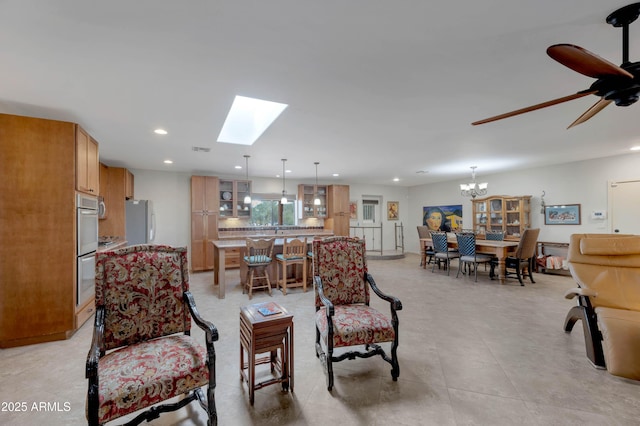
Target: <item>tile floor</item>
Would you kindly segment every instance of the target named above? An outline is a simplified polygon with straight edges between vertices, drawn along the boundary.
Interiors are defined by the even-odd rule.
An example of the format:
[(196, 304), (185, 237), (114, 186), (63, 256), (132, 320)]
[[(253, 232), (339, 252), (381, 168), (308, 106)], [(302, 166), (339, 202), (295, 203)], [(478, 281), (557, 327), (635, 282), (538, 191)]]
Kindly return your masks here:
[[(295, 314), (295, 393), (282, 393), (277, 385), (258, 390), (254, 406), (249, 405), (246, 387), (239, 381), (239, 307), (249, 303), (238, 284), (238, 271), (228, 271), (227, 298), (219, 301), (209, 273), (191, 274), (191, 287), (202, 315), (219, 327), (220, 339), (216, 345), (218, 382), (216, 397), (220, 425), (638, 425), (640, 416), (640, 383), (615, 377), (590, 365), (585, 355), (581, 324), (570, 335), (561, 330), (565, 315), (574, 302), (563, 298), (564, 291), (573, 286), (571, 277), (536, 274), (537, 283), (521, 287), (514, 279), (502, 286), (481, 271), (477, 284), (466, 277), (455, 278), (455, 268), (449, 278), (442, 272), (420, 269), (418, 255), (409, 254), (404, 260), (369, 261), (369, 269), (382, 290), (401, 298), (404, 308), (400, 313), (400, 379), (396, 382), (391, 381), (390, 366), (379, 358), (350, 360), (335, 364), (335, 386), (331, 393), (326, 390), (324, 374), (314, 352), (313, 293), (295, 289), (286, 296), (275, 290), (272, 298), (262, 291), (256, 294), (251, 303), (275, 299)], [(85, 425), (86, 381), (84, 377), (84, 367), (92, 330), (89, 321), (70, 340), (10, 349), (0, 350), (0, 425)], [(177, 412), (164, 414), (151, 425), (207, 425), (202, 411), (195, 403)], [(27, 402), (25, 412), (7, 411), (14, 402)], [(40, 402), (50, 403), (47, 410), (38, 410)], [(372, 305), (387, 309), (376, 299)]]

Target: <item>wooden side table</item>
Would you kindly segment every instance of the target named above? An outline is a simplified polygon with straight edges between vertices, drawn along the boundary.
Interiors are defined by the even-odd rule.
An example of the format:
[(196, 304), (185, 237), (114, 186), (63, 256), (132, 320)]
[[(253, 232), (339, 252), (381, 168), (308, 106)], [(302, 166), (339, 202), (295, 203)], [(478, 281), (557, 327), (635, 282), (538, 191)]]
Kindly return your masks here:
[[(254, 404), (254, 391), (269, 385), (281, 383), (283, 391), (291, 390), (293, 393), (294, 383), (294, 362), (293, 349), (294, 345), (293, 324), (293, 315), (275, 302), (267, 302), (240, 307), (240, 371), (241, 379), (247, 382), (251, 405)], [(272, 378), (256, 384), (255, 370), (256, 365), (270, 363)], [(271, 315), (265, 315), (259, 311), (264, 308), (279, 312)], [(255, 358), (259, 355), (265, 353), (269, 354), (260, 358)], [(247, 355), (247, 362), (245, 362), (245, 351)]]

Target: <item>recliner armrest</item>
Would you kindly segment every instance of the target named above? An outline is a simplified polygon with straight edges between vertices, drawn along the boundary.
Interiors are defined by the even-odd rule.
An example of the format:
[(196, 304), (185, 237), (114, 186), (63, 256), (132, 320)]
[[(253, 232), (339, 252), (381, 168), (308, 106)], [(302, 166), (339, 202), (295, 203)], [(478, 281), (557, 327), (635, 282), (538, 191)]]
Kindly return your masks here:
[(564, 297), (567, 299), (571, 299), (577, 296), (596, 297), (597, 297), (597, 292), (594, 290), (586, 288), (573, 288), (568, 290), (567, 290)]

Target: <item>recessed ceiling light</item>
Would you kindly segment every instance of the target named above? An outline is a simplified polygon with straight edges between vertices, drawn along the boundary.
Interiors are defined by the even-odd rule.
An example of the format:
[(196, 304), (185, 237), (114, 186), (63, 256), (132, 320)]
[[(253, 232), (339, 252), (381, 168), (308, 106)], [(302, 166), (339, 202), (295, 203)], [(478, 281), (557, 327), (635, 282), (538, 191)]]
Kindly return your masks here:
[(248, 145), (252, 145), (283, 111), (289, 105), (252, 98), (240, 96), (236, 96), (230, 109), (217, 140), (218, 142)]
[(640, 144), (639, 146), (635, 146), (631, 148), (630, 149), (630, 150), (635, 151), (636, 151), (640, 150)]
[(333, 173), (332, 176), (335, 177), (339, 177), (339, 173)]
[(284, 173), (291, 173), (292, 171), (288, 169), (284, 171), (286, 172)]
[(167, 164), (173, 164), (173, 161), (171, 160), (164, 160), (164, 163)]
[(161, 135), (165, 135), (169, 133), (165, 130), (160, 128), (156, 129), (155, 128), (154, 133)]
[(238, 169), (242, 169), (242, 166), (237, 165), (233, 168)]
[(395, 182), (398, 182), (400, 179), (396, 177), (397, 178), (393, 178), (394, 183)]

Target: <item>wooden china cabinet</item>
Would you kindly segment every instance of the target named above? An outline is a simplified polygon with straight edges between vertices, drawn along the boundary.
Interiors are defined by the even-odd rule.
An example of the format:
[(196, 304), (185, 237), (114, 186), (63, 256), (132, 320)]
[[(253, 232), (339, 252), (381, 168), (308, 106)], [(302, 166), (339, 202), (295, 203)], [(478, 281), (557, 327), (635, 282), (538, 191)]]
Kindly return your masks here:
[(472, 200), (473, 210), (473, 228), (479, 236), (483, 237), (487, 230), (500, 230), (504, 232), (505, 240), (519, 240), (525, 229), (530, 227), (530, 213), (531, 195), (525, 196), (494, 196)]

